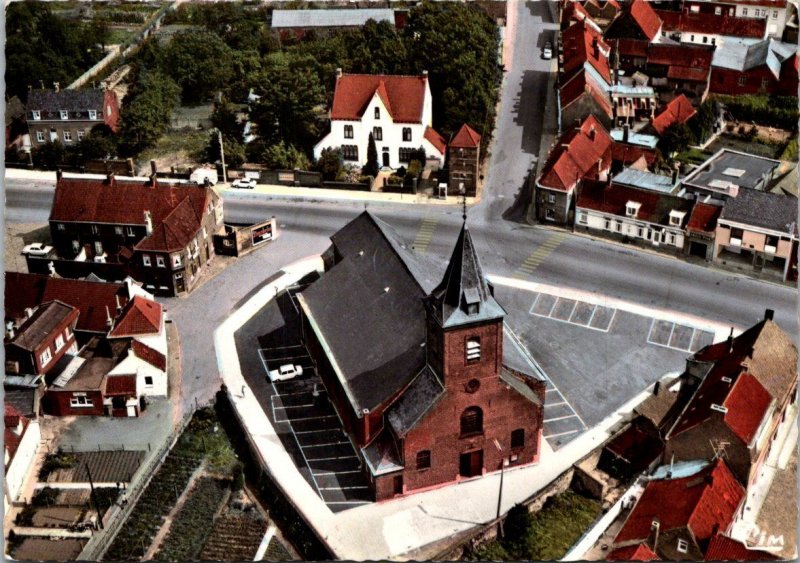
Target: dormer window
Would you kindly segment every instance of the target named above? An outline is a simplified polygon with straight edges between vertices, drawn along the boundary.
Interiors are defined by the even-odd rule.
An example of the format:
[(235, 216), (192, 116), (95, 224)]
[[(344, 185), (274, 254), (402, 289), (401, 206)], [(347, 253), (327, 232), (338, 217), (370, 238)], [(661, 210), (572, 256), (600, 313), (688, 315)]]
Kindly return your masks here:
[(39, 111), (32, 111), (32, 119), (35, 120), (41, 120), (41, 112)]
[(380, 119), (380, 108), (376, 106), (374, 109), (374, 119)]
[(468, 364), (475, 363), (479, 362), (481, 356), (480, 341), (480, 337), (471, 337), (467, 339), (466, 348), (466, 359)]
[(632, 201), (628, 201), (626, 205), (626, 217), (636, 217), (637, 214), (641, 206), (641, 204), (637, 202)]
[(64, 110), (60, 110), (60, 119), (63, 120), (67, 120), (68, 118), (68, 111)]
[(669, 215), (669, 224), (672, 226), (681, 226), (682, 223), (685, 216), (685, 212), (683, 212), (672, 210)]
[(677, 542), (677, 551), (680, 553), (687, 553), (688, 549), (688, 543), (686, 540), (682, 539), (678, 539)]
[(96, 120), (97, 118), (97, 111), (95, 110), (89, 110), (88, 112), (88, 116), (90, 120)]

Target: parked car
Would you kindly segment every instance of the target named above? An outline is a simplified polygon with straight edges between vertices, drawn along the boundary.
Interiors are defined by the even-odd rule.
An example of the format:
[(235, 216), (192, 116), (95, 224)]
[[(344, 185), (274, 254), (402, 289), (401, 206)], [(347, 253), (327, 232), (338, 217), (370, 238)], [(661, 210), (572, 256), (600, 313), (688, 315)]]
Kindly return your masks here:
[(284, 364), (277, 369), (269, 372), (270, 381), (282, 381), (291, 379), (302, 374), (303, 370), (302, 366), (291, 364)]
[(53, 249), (53, 247), (42, 243), (33, 243), (24, 247), (22, 253), (23, 255), (40, 256), (47, 256)]
[(249, 178), (241, 178), (236, 180), (232, 183), (232, 187), (235, 188), (247, 189), (251, 189), (255, 188), (256, 184), (256, 180)]
[(547, 41), (543, 49), (542, 55), (543, 59), (547, 60), (552, 59), (552, 46), (551, 42)]

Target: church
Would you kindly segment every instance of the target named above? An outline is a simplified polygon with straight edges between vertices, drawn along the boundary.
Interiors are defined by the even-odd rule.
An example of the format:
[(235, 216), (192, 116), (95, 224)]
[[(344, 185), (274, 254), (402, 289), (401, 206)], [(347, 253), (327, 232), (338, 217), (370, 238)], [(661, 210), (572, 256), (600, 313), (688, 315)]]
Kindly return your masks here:
[(333, 404), (362, 460), (362, 465), (377, 501), (458, 482), (506, 468), (535, 463), (539, 461), (546, 381), (519, 369), (521, 364), (504, 357), (504, 310), (495, 299), (493, 286), (485, 278), (465, 219), (443, 277), (440, 265), (408, 247), (390, 226), (366, 211), (331, 237), (332, 244), (323, 256), (325, 270), (319, 279), (298, 294), (304, 340)]

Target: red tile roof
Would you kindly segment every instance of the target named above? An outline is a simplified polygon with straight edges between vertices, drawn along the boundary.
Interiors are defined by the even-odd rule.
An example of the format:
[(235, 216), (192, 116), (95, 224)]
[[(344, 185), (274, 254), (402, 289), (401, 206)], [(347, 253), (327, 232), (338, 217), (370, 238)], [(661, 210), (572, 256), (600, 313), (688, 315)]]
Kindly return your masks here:
[[(10, 466), (21, 441), (29, 425), (30, 421), (24, 416), (10, 403), (4, 401), (4, 446), (9, 455), (8, 463), (4, 464), (6, 469)], [(22, 430), (19, 435), (15, 431), (21, 420), (22, 424)]]
[(780, 558), (775, 554), (763, 551), (749, 549), (742, 543), (726, 536), (719, 534), (712, 537), (707, 548), (704, 559), (707, 561), (745, 561), (776, 560)]
[(467, 124), (463, 124), (457, 133), (450, 142), (450, 147), (457, 148), (477, 148), (480, 144), (481, 136)]
[(612, 184), (608, 185), (603, 181), (583, 182), (576, 204), (577, 207), (625, 217), (627, 202), (632, 201), (640, 204), (636, 219), (656, 224), (669, 225), (669, 214), (672, 210), (688, 212), (692, 202), (680, 197), (644, 189)]
[(696, 114), (696, 111), (689, 100), (684, 94), (680, 94), (667, 104), (663, 111), (656, 116), (652, 121), (652, 126), (659, 135), (663, 135), (667, 128), (673, 125), (687, 122), (690, 118)]
[(766, 35), (767, 22), (766, 18), (755, 18), (735, 17), (722, 14), (718, 15), (710, 13), (689, 13), (667, 10), (654, 10), (663, 22), (663, 30), (713, 35), (732, 36), (744, 38), (750, 38), (763, 39)]
[(20, 419), (24, 417), (20, 412), (12, 403), (4, 402), (4, 426), (14, 428), (19, 424)]
[(718, 529), (726, 529), (731, 522), (745, 494), (743, 487), (739, 484), (723, 459), (717, 459), (701, 471), (690, 476), (676, 479), (664, 479), (649, 481), (644, 491), (614, 541), (618, 543), (646, 539), (650, 532), (653, 519), (659, 519), (661, 533), (676, 529), (688, 528), (699, 543), (710, 537)]
[(561, 100), (561, 108), (565, 108), (580, 98), (585, 94), (591, 96), (602, 110), (610, 117), (613, 109), (611, 103), (607, 94), (593, 78), (592, 79), (585, 69), (580, 69), (567, 81), (561, 87), (559, 93)]
[(562, 42), (564, 54), (563, 72), (566, 77), (584, 66), (587, 62), (592, 65), (609, 85), (611, 81), (611, 75), (607, 53), (611, 52), (610, 48), (600, 33), (585, 22), (581, 21), (573, 25), (566, 30), (562, 32)]
[(136, 340), (134, 340), (131, 345), (133, 350), (137, 357), (156, 367), (162, 371), (166, 371), (166, 359), (164, 355), (157, 351)]
[(622, 38), (614, 40), (618, 46), (618, 51), (621, 56), (629, 56), (646, 57), (648, 53), (648, 48), (649, 44), (647, 40), (642, 40), (626, 38)]
[(539, 178), (539, 184), (545, 187), (560, 190), (567, 191), (573, 188), (576, 180), (586, 177), (597, 177), (597, 171), (598, 161), (602, 161), (601, 168), (607, 170), (610, 166), (610, 153), (609, 148), (614, 142), (599, 120), (591, 114), (583, 122), (580, 127), (574, 127), (565, 133), (551, 152)]
[(439, 133), (435, 131), (432, 127), (428, 126), (424, 133), (424, 138), (428, 140), (440, 153), (444, 154), (447, 146), (446, 141)]
[(648, 561), (661, 560), (659, 556), (655, 553), (644, 543), (640, 543), (620, 548), (613, 550), (606, 558), (607, 561)]
[(630, 12), (631, 16), (638, 25), (644, 34), (652, 41), (659, 32), (661, 25), (661, 21), (658, 15), (647, 0), (634, 0), (630, 8)]
[(766, 414), (772, 398), (760, 383), (751, 375), (744, 373), (737, 378), (723, 405), (728, 410), (724, 417), (724, 421), (739, 438), (746, 444), (750, 443)]
[(211, 189), (193, 184), (169, 184), (158, 181), (154, 187), (147, 181), (140, 179), (132, 180), (114, 179), (110, 182), (104, 179), (78, 178), (64, 176), (57, 182), (50, 221), (101, 223), (128, 225), (145, 225), (145, 211), (150, 211), (154, 228), (161, 223), (187, 198), (198, 216), (202, 216), (210, 196)]
[(136, 385), (136, 375), (110, 375), (106, 378), (104, 395), (109, 396), (136, 396), (137, 392)]
[(667, 78), (688, 81), (701, 82), (705, 82), (708, 78), (711, 69), (696, 68), (683, 66), (674, 65), (669, 67), (667, 75)]
[(79, 316), (75, 330), (104, 333), (108, 330), (106, 306), (112, 317), (116, 316), (117, 296), (121, 307), (128, 302), (127, 290), (124, 284), (96, 282), (49, 277), (44, 275), (10, 272), (6, 272), (5, 287), (6, 318), (20, 318), (24, 315), (25, 308), (32, 308), (44, 302), (57, 300), (79, 309)]
[(670, 66), (680, 66), (698, 69), (707, 70), (711, 68), (715, 46), (704, 46), (684, 44), (665, 44), (653, 43), (649, 45), (647, 54), (648, 60), (648, 64), (654, 64)]
[(367, 106), (377, 92), (395, 122), (414, 123), (421, 123), (427, 82), (427, 76), (372, 75), (352, 74), (344, 74), (337, 80), (331, 114), (332, 120), (360, 120)]
[(647, 163), (648, 168), (651, 168), (658, 159), (658, 154), (657, 150), (615, 141), (611, 147), (611, 157), (614, 162), (620, 163), (624, 166), (634, 163), (643, 157)]
[(187, 196), (158, 224), (154, 223), (154, 228), (151, 234), (139, 242), (134, 248), (138, 251), (153, 251), (172, 252), (184, 249), (197, 234), (202, 227), (202, 221), (205, 205), (202, 205), (199, 210)]
[(716, 224), (718, 218), (722, 210), (722, 206), (716, 206), (703, 203), (696, 203), (692, 210), (691, 216), (687, 225), (687, 230), (691, 232), (696, 232), (710, 234), (715, 232)]
[(587, 20), (596, 26), (597, 25), (584, 7), (578, 2), (570, 1), (562, 11), (561, 18), (562, 18), (561, 25), (561, 29), (563, 30), (571, 26), (575, 22), (581, 22)]
[(117, 319), (113, 328), (109, 333), (109, 337), (115, 338), (159, 333), (161, 328), (163, 310), (161, 305), (154, 301), (136, 295), (126, 306), (120, 315)]

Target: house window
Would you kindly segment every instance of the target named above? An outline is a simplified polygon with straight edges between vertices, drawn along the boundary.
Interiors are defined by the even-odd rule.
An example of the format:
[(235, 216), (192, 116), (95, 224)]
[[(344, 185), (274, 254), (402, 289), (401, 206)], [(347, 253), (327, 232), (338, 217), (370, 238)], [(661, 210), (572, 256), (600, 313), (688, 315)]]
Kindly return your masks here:
[(618, 220), (616, 222), (616, 230), (617, 232), (621, 232), (622, 228), (622, 222)]
[(64, 231), (65, 229), (65, 225), (62, 223), (58, 223), (57, 226), (57, 230), (60, 231)]
[(769, 84), (769, 80), (766, 78), (762, 78), (761, 83), (761, 88), (767, 88)]
[(626, 215), (629, 217), (634, 217), (636, 216), (637, 208), (636, 206), (630, 206), (626, 207)]
[(740, 244), (743, 237), (743, 229), (739, 228), (731, 228), (730, 237), (732, 243), (736, 244)]
[(411, 142), (412, 140), (412, 131), (410, 127), (404, 127), (402, 133), (404, 142)]
[(123, 233), (123, 227), (121, 226), (115, 226), (114, 228), (115, 230), (115, 234), (120, 235), (124, 234)]
[(151, 376), (145, 376), (144, 381), (146, 387), (152, 387), (153, 385), (153, 377)]
[(430, 450), (424, 450), (418, 452), (416, 456), (416, 469), (418, 470), (429, 469), (431, 466), (431, 454)]
[(691, 42), (694, 42), (695, 40), (695, 36), (693, 33), (691, 36)]
[(156, 263), (158, 267), (165, 267), (165, 264), (164, 257), (160, 255), (157, 255), (156, 258)]
[(413, 157), (414, 149), (406, 148), (399, 148), (398, 153), (399, 158), (399, 162), (410, 162), (412, 155)]
[(640, 226), (638, 229), (637, 235), (641, 238), (643, 235), (643, 230)]
[(716, 39), (717, 38), (713, 37), (711, 39), (711, 44), (714, 45), (716, 44)]
[(36, 135), (37, 142), (42, 143), (46, 142), (45, 141), (44, 131), (38, 131), (37, 130)]
[(682, 539), (678, 539), (677, 542), (677, 551), (680, 553), (687, 553), (688, 549), (688, 543), (686, 540)]
[(79, 396), (70, 398), (70, 407), (92, 407), (93, 405), (92, 401), (88, 397), (84, 396)]
[(721, 11), (722, 11), (721, 7), (715, 7), (715, 15), (721, 15)]
[(674, 245), (675, 243), (676, 238), (674, 234), (670, 233), (668, 239), (669, 237), (669, 244), (670, 244)]
[(742, 16), (747, 16), (748, 14), (748, 10), (747, 8), (743, 8), (742, 11)]
[(475, 363), (480, 361), (481, 352), (480, 349), (480, 337), (471, 337), (467, 339), (466, 348), (466, 357), (467, 363)]
[(352, 139), (354, 135), (353, 130), (353, 126), (351, 125), (344, 125), (344, 138), (348, 139)]
[(354, 145), (342, 145), (341, 149), (342, 151), (342, 156), (344, 160), (353, 161), (359, 161), (358, 154), (358, 146)]
[(83, 139), (85, 131), (83, 129), (79, 129), (78, 131), (77, 129), (77, 140), (80, 141)]
[(102, 255), (103, 253), (103, 246), (101, 241), (96, 241), (94, 242), (95, 254), (98, 255)]
[(374, 127), (373, 132), (374, 140), (377, 141), (381, 141), (383, 140), (382, 133), (382, 127)]
[(64, 344), (64, 339), (63, 337), (60, 333), (56, 338), (55, 343), (56, 351), (58, 351), (62, 348)]
[(181, 256), (180, 254), (177, 254), (173, 255), (173, 267), (179, 267), (182, 265), (182, 261)]
[(549, 195), (548, 193), (548, 203), (553, 204), (557, 201), (556, 200), (555, 194), (550, 193)]
[(777, 19), (778, 15), (778, 11), (776, 10), (774, 11), (773, 12), (773, 19)]
[(127, 226), (126, 231), (127, 236), (135, 236), (135, 231), (134, 227), (130, 226)]
[(552, 209), (548, 208), (546, 209), (545, 210), (545, 219), (550, 220), (555, 220), (555, 211)]
[(375, 107), (374, 110), (374, 119), (380, 119), (380, 109), (379, 107)]
[(606, 218), (604, 223), (604, 227), (606, 230), (610, 230), (610, 220)]
[(47, 365), (49, 363), (52, 358), (51, 352), (49, 348), (46, 348), (40, 355), (40, 365), (43, 367)]
[(41, 115), (40, 111), (32, 111), (32, 116), (33, 120), (39, 120), (41, 119)]
[(703, 42), (705, 45), (708, 41), (708, 37), (707, 36), (703, 36)]
[(97, 118), (97, 111), (95, 110), (90, 110), (89, 109), (88, 114), (90, 120), (96, 120)]
[(150, 267), (151, 265), (151, 259), (149, 255), (145, 254), (143, 254), (142, 257), (143, 265), (146, 267)]
[(62, 110), (60, 110), (60, 119), (63, 120), (67, 120), (68, 118), (68, 111)]
[(579, 215), (579, 223), (583, 224), (587, 224), (588, 220), (588, 214), (585, 212), (580, 212)]
[(744, 75), (738, 77), (738, 85), (740, 86), (744, 86), (746, 83), (746, 76)]
[(511, 432), (511, 443), (510, 447), (513, 449), (523, 448), (525, 444), (525, 433), (524, 429), (520, 428), (521, 429), (516, 429)]
[(94, 234), (98, 234), (99, 230), (98, 226), (93, 224), (92, 226), (91, 224), (91, 233)]
[(460, 430), (461, 436), (468, 436), (482, 433), (482, 411), (479, 407), (473, 406), (464, 410), (460, 418)]

